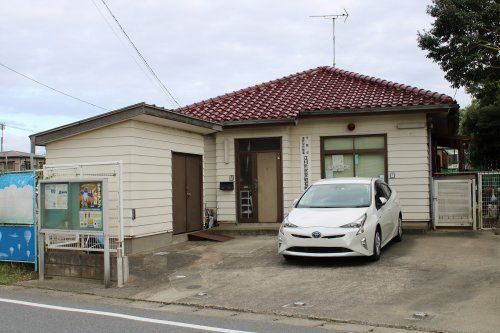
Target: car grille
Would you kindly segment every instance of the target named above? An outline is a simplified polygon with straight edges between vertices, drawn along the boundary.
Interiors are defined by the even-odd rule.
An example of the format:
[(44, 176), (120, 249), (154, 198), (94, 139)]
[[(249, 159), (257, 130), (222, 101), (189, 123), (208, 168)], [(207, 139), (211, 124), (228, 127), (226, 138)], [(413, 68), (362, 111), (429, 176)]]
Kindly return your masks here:
[(310, 236), (304, 235), (292, 234), (293, 237), (302, 238), (313, 238)]
[(293, 252), (310, 253), (343, 253), (354, 252), (351, 250), (346, 248), (338, 247), (292, 247), (287, 249), (287, 251)]
[(346, 235), (341, 234), (343, 235), (338, 235), (324, 236), (321, 238), (331, 239), (344, 237)]
[[(343, 235), (337, 235), (323, 236), (320, 238), (329, 239), (340, 238), (346, 236), (342, 234)], [(293, 234), (292, 235), (293, 237), (300, 238), (306, 238), (304, 239), (312, 238), (312, 236), (305, 235)]]

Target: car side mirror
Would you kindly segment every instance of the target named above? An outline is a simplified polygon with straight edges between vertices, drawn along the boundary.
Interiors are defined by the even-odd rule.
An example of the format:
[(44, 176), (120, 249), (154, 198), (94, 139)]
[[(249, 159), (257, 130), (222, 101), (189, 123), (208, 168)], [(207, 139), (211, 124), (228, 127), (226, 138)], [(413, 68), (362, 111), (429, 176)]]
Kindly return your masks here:
[(387, 199), (384, 197), (379, 197), (379, 201), (381, 205), (385, 205), (387, 203)]

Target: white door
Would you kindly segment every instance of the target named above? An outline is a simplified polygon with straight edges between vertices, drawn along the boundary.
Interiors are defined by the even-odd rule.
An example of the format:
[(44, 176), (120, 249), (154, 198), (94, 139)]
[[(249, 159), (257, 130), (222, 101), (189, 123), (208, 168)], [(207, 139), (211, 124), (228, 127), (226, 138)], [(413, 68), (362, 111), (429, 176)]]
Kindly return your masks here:
[(439, 180), (434, 180), (434, 223), (436, 227), (451, 226), (475, 226), (475, 216), (474, 212), (475, 208), (475, 196), (474, 187), (475, 181), (470, 179), (458, 180)]

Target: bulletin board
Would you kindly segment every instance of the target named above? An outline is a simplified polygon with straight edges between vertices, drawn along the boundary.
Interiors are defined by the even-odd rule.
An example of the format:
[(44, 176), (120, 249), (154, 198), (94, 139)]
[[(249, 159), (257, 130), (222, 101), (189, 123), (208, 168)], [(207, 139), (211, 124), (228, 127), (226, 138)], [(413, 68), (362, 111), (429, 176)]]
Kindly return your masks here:
[(40, 223), (41, 229), (103, 232), (106, 220), (107, 198), (107, 179), (73, 179), (71, 180), (63, 180), (51, 181), (45, 180), (40, 182)]

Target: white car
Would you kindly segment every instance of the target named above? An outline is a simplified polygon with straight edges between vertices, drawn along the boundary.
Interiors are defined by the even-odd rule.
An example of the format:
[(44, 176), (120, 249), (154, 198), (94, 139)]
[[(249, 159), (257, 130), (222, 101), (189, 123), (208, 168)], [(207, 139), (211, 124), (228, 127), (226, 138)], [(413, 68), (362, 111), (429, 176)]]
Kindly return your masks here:
[(392, 240), (402, 241), (402, 214), (396, 192), (378, 178), (336, 178), (319, 181), (310, 186), (294, 204), (292, 210), (284, 220), (280, 228), (278, 239), (279, 246), (278, 253), (288, 259), (293, 256), (312, 257), (333, 257), (368, 256), (375, 260), (379, 259), (382, 248)]

